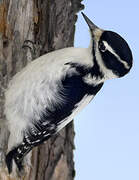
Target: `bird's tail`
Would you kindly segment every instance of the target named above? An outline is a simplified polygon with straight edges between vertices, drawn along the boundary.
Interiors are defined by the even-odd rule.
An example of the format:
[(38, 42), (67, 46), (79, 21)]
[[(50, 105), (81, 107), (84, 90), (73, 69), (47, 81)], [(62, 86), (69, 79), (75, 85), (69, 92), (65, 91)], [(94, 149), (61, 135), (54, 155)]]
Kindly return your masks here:
[(18, 162), (14, 159), (16, 159), (17, 152), (17, 148), (16, 148), (12, 150), (6, 155), (6, 157), (5, 161), (8, 169), (9, 175), (12, 171), (13, 162), (14, 160), (20, 172), (23, 167), (22, 165), (22, 161)]
[(22, 146), (24, 145), (19, 145), (19, 146), (10, 151), (6, 156), (5, 163), (6, 161), (6, 165), (8, 169), (9, 175), (12, 171), (13, 164), (13, 160), (16, 164), (19, 171), (20, 173), (23, 169), (24, 171), (23, 160), (25, 155), (32, 149), (31, 147), (23, 151), (23, 147)]
[(13, 160), (16, 163), (17, 167), (20, 172), (23, 170), (24, 170), (23, 164), (23, 160), (25, 156), (26, 156), (28, 152), (32, 150), (33, 147), (37, 146), (45, 141), (51, 137), (51, 135), (55, 133), (55, 130), (52, 129), (52, 130), (48, 132), (46, 131), (44, 131), (34, 135), (30, 133), (30, 135), (26, 134), (23, 139), (22, 143), (18, 145), (18, 146), (14, 148), (10, 151), (9, 152), (6, 156), (6, 159), (5, 159), (9, 174), (12, 172)]

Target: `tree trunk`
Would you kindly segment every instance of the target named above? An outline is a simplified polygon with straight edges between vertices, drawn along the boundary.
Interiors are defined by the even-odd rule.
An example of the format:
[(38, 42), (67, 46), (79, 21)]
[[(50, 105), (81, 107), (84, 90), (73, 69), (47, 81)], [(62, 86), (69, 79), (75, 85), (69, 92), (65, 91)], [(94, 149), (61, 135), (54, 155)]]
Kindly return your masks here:
[[(83, 5), (81, 4), (81, 0), (37, 0), (0, 0), (0, 165), (1, 169), (0, 176), (0, 180), (15, 180), (19, 179), (30, 180), (72, 180), (75, 174), (74, 167), (73, 157), (74, 141), (74, 135), (73, 124), (71, 123), (65, 128), (57, 135), (52, 138), (45, 143), (34, 149), (31, 153), (31, 158), (32, 166), (29, 171), (24, 177), (18, 178), (13, 175), (9, 177), (6, 168), (4, 170), (4, 155), (6, 152), (7, 143), (8, 139), (8, 131), (5, 125), (6, 119), (4, 115), (4, 92), (7, 86), (7, 84), (14, 74), (15, 74), (19, 71), (32, 60), (43, 54), (53, 50), (70, 46), (73, 46), (75, 27), (75, 23), (77, 19), (77, 15), (76, 14), (79, 10), (83, 9)], [(36, 53), (32, 55), (32, 50), (29, 48), (21, 48), (25, 40), (30, 40), (35, 42)], [(30, 47), (32, 44), (30, 42)]]

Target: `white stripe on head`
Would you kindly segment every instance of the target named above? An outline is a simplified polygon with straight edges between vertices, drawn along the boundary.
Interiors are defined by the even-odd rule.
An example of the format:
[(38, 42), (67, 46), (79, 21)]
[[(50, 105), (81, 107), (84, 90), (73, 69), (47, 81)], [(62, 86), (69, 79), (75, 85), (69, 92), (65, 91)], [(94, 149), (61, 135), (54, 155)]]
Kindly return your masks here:
[(119, 57), (109, 44), (105, 41), (103, 41), (104, 45), (105, 45), (106, 49), (107, 50), (113, 54), (119, 61), (120, 62), (123, 64), (126, 69), (129, 69), (130, 67), (127, 62), (126, 62)]
[(95, 52), (97, 62), (100, 68), (100, 69), (104, 75), (103, 82), (106, 80), (115, 78), (119, 77), (117, 75), (113, 73), (113, 71), (107, 68), (104, 63), (102, 59), (102, 57), (99, 51), (98, 44), (97, 42), (96, 45), (96, 54)]

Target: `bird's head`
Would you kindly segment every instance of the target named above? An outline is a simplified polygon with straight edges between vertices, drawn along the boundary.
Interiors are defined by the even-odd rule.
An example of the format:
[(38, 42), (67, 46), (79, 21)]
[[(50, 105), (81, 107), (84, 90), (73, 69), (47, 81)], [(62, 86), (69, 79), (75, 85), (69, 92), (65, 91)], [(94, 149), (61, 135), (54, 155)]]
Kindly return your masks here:
[(92, 41), (91, 42), (91, 51), (98, 64), (100, 68), (106, 79), (114, 78), (123, 76), (129, 72), (132, 66), (132, 53), (127, 43), (121, 36), (116, 33), (111, 31), (107, 31), (103, 30), (98, 27), (83, 13), (82, 14), (85, 20), (89, 27), (91, 34)]

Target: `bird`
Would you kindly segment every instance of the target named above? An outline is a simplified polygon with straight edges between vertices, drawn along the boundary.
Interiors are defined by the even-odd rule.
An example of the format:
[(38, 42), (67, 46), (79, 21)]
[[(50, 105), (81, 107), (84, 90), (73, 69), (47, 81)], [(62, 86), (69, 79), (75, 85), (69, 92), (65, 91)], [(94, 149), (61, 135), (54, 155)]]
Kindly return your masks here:
[(47, 140), (58, 132), (68, 124), (94, 97), (101, 89), (105, 81), (115, 78), (121, 78), (129, 72), (133, 63), (133, 59), (131, 50), (128, 44), (120, 35), (115, 32), (107, 30), (104, 30), (98, 27), (83, 13), (82, 14), (89, 28), (91, 40), (89, 47), (83, 48), (69, 47), (53, 51), (43, 55), (31, 62), (14, 76), (9, 83), (5, 95), (5, 108), (4, 112), (6, 117), (8, 127), (10, 134), (8, 142), (8, 148), (5, 160), (9, 174), (12, 172), (14, 162), (20, 172), (23, 168), (24, 159), (31, 150)]

